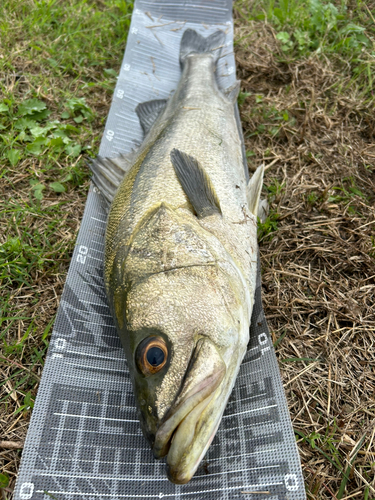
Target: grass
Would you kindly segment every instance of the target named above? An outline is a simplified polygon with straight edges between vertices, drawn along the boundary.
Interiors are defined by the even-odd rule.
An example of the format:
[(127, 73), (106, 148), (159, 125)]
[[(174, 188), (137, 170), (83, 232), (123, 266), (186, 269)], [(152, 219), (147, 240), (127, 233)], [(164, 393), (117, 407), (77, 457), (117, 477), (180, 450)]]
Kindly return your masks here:
[[(132, 11), (132, 3), (119, 0), (24, 1), (4, 0), (0, 7), (0, 162), (0, 188), (2, 195), (0, 202), (0, 405), (0, 438), (18, 442), (24, 438), (40, 379), (52, 327), (83, 211), (90, 178), (83, 158), (97, 153), (124, 49)], [(21, 451), (0, 449), (0, 484), (4, 498), (11, 498)]]
[[(375, 213), (374, 122), (374, 4), (360, 1), (307, 1), (237, 0), (235, 4), (235, 46), (238, 74), (243, 83), (239, 99), (249, 166), (252, 171), (263, 161), (266, 165), (264, 196), (270, 201), (270, 215), (259, 227), (265, 311), (272, 331), (303, 465), (308, 498), (321, 500), (353, 498), (375, 500), (374, 466), (375, 458), (373, 427), (375, 409), (372, 395), (375, 387), (374, 366)], [(83, 157), (96, 155), (125, 46), (133, 4), (120, 0), (25, 0), (4, 0), (0, 7), (0, 191), (0, 296), (0, 436), (15, 442), (23, 441), (37, 391), (50, 334), (86, 200), (89, 178)], [(21, 450), (0, 449), (0, 485), (5, 499), (11, 499)]]

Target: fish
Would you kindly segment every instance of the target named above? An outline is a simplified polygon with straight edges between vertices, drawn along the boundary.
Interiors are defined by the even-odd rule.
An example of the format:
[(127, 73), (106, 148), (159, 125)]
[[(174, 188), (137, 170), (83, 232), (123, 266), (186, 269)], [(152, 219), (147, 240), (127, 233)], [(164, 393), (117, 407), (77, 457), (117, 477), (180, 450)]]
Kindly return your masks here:
[(126, 355), (141, 427), (156, 458), (166, 457), (168, 478), (172, 483), (185, 484), (192, 478), (216, 434), (249, 341), (249, 328), (254, 301), (257, 266), (257, 216), (264, 169), (259, 167), (248, 182), (245, 175), (242, 144), (236, 113), (236, 105), (240, 81), (224, 91), (218, 87), (216, 68), (225, 40), (224, 32), (219, 30), (205, 38), (192, 29), (187, 29), (182, 36), (180, 47), (181, 78), (175, 91), (168, 99), (153, 100), (139, 104), (136, 109), (145, 137), (138, 150), (112, 158), (97, 157), (92, 163), (93, 180), (109, 205), (105, 238), (104, 279), (109, 306)]

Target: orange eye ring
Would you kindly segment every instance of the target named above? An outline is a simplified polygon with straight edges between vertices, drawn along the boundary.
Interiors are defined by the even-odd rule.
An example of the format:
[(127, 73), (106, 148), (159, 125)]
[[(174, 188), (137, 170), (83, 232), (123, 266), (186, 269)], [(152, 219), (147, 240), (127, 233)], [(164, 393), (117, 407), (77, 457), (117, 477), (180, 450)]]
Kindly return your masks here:
[(162, 337), (148, 337), (141, 342), (138, 347), (136, 352), (137, 364), (141, 372), (146, 376), (158, 373), (166, 364), (168, 357), (168, 348)]

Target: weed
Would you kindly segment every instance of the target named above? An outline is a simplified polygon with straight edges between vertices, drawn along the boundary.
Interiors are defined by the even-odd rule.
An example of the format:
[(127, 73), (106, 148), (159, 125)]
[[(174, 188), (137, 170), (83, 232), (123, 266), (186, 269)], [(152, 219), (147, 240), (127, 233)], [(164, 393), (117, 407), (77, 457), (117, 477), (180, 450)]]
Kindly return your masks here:
[(269, 214), (263, 224), (258, 217), (258, 238), (259, 242), (264, 241), (270, 240), (273, 238), (274, 234), (277, 230), (277, 222), (279, 217), (278, 213), (271, 209)]
[(310, 193), (306, 195), (306, 199), (307, 203), (311, 206), (314, 206), (317, 202), (319, 200), (319, 196), (315, 191), (311, 191)]
[(296, 52), (300, 55), (307, 56), (310, 52), (332, 53), (353, 56), (353, 52), (359, 56), (363, 49), (370, 48), (372, 44), (365, 34), (366, 28), (353, 22), (348, 15), (346, 6), (342, 4), (338, 7), (332, 3), (318, 0), (311, 0), (303, 3), (293, 0), (270, 0), (264, 4), (263, 12), (254, 10), (253, 14), (256, 19), (262, 20), (267, 18), (279, 29), (285, 28), (277, 34), (277, 38), (281, 41), (283, 52)]
[[(82, 131), (82, 125), (78, 128), (68, 123), (62, 123), (58, 120), (48, 120), (51, 113), (44, 102), (35, 98), (31, 98), (24, 101), (17, 106), (9, 99), (4, 100), (7, 104), (3, 106), (0, 121), (2, 128), (8, 131), (0, 151), (0, 157), (6, 158), (14, 168), (21, 159), (34, 156), (46, 155), (49, 161), (60, 161), (64, 155), (75, 158), (88, 148), (81, 145), (77, 138)], [(62, 114), (62, 117), (71, 118), (77, 123), (81, 124), (84, 120), (92, 121), (93, 113), (85, 104), (83, 99), (73, 98), (68, 100), (67, 104), (70, 111)], [(43, 185), (34, 180), (31, 180), (32, 191), (37, 199), (43, 199)], [(62, 188), (56, 191), (56, 185), (51, 185), (52, 189), (56, 192), (62, 192)]]
[(0, 488), (6, 488), (8, 486), (9, 482), (9, 478), (8, 474), (6, 474), (0, 473)]
[(296, 121), (294, 117), (290, 116), (288, 110), (279, 110), (274, 106), (265, 101), (263, 95), (255, 95), (255, 106), (251, 107), (248, 115), (243, 117), (251, 121), (255, 120), (258, 124), (256, 129), (246, 134), (246, 138), (250, 138), (257, 135), (268, 136), (271, 138), (276, 138), (281, 136), (281, 133), (285, 126), (292, 127), (294, 126)]
[(33, 409), (34, 405), (34, 398), (32, 398), (32, 394), (29, 390), (24, 396), (23, 404), (19, 406), (19, 408), (14, 412), (14, 416), (15, 415), (21, 412), (22, 412), (25, 417), (26, 412)]
[(271, 183), (266, 186), (265, 187), (269, 194), (268, 198), (269, 198), (270, 201), (278, 201), (280, 198), (280, 196), (285, 188), (285, 183), (280, 183), (278, 179), (274, 178), (275, 179), (272, 179)]
[(246, 99), (252, 94), (248, 92), (244, 92), (240, 91), (237, 100), (239, 106), (242, 106), (246, 100)]
[(331, 203), (343, 204), (347, 206), (347, 209), (350, 214), (360, 214), (360, 209), (357, 205), (356, 201), (359, 197), (363, 200), (367, 199), (366, 195), (362, 192), (356, 187), (354, 179), (350, 178), (351, 179), (343, 179), (344, 182), (342, 186), (336, 186), (331, 188), (331, 192), (329, 196), (327, 201)]
[(330, 2), (319, 0), (309, 0), (302, 2), (295, 0), (258, 0), (251, 4), (250, 9), (242, 0), (238, 0), (238, 7), (243, 6), (250, 19), (269, 22), (274, 26), (277, 32), (276, 37), (280, 42), (281, 48), (288, 60), (308, 57), (313, 53), (321, 55), (337, 56), (339, 62), (345, 60), (345, 66), (350, 68), (352, 78), (348, 86), (348, 90), (355, 81), (362, 80), (365, 94), (372, 96), (371, 91), (373, 87), (373, 61), (375, 54), (374, 40), (369, 34), (371, 33), (373, 20), (369, 14), (364, 3), (357, 0), (357, 9), (343, 2)]

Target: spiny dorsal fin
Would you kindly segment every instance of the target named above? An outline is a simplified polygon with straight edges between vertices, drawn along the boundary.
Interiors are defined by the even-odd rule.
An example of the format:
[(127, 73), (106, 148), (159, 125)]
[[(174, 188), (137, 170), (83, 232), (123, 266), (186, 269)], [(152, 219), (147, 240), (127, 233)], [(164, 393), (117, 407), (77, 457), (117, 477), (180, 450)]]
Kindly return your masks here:
[(264, 167), (264, 163), (257, 168), (257, 169), (251, 178), (247, 186), (247, 199), (248, 205), (250, 212), (257, 216), (258, 214), (258, 209), (259, 201), (263, 183)]
[(134, 153), (129, 153), (128, 155), (122, 154), (112, 158), (98, 156), (94, 159), (88, 162), (88, 165), (93, 173), (92, 178), (93, 182), (98, 188), (108, 203), (111, 204), (116, 191), (125, 176), (132, 166), (134, 158)]
[(181, 66), (183, 66), (187, 56), (192, 54), (203, 53), (211, 53), (213, 56), (216, 63), (221, 53), (221, 49), (225, 42), (225, 32), (218, 30), (206, 38), (202, 36), (193, 29), (187, 29), (183, 34), (180, 46), (180, 60)]
[(177, 149), (173, 149), (170, 154), (172, 164), (183, 189), (198, 217), (201, 218), (217, 213), (221, 214), (220, 204), (210, 179), (194, 157), (182, 152)]
[(140, 123), (145, 134), (146, 135), (149, 131), (157, 119), (160, 114), (164, 109), (168, 100), (162, 99), (160, 100), (153, 100), (141, 103), (137, 105), (136, 109), (135, 109), (140, 121)]

